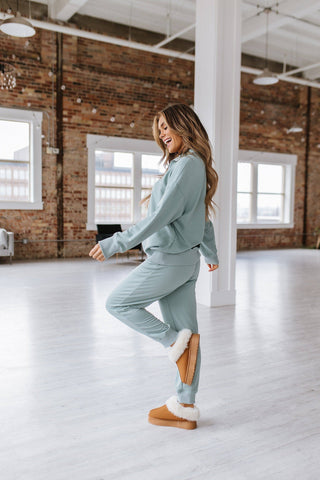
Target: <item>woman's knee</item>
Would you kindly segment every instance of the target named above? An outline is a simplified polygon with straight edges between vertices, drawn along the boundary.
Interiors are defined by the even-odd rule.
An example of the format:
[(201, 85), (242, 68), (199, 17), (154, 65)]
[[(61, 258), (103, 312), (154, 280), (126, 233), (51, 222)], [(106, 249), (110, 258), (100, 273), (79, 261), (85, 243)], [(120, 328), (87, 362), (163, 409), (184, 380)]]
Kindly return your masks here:
[(111, 294), (107, 299), (105, 303), (105, 307), (108, 312), (112, 314), (117, 310), (117, 304), (116, 304), (114, 296)]
[(112, 292), (107, 299), (105, 303), (106, 310), (114, 316), (117, 317), (122, 314), (126, 312), (128, 308), (128, 306), (123, 303), (121, 296), (118, 295), (114, 292)]

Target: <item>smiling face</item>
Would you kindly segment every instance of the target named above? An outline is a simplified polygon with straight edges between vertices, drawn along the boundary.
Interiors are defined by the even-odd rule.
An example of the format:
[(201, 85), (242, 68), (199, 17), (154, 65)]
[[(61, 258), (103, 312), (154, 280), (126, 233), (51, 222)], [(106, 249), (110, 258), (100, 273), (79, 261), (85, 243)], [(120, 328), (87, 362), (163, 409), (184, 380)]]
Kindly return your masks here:
[(166, 146), (170, 154), (171, 153), (178, 153), (182, 150), (183, 146), (183, 142), (182, 138), (171, 130), (165, 119), (163, 115), (160, 115), (158, 123), (159, 137)]

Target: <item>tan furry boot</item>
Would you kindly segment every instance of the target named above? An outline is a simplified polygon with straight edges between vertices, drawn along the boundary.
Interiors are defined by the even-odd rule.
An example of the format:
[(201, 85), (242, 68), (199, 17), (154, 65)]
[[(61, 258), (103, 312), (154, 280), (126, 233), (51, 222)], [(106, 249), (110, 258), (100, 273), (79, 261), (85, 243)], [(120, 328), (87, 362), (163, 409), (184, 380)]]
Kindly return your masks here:
[(196, 367), (198, 350), (199, 348), (200, 335), (196, 333), (192, 333), (192, 331), (188, 329), (182, 329), (178, 334), (177, 340), (170, 348), (169, 353), (169, 357), (171, 361), (177, 365), (179, 371), (180, 377), (182, 382), (186, 384), (191, 385), (192, 383)]
[(200, 415), (199, 410), (196, 406), (192, 407), (186, 407), (178, 402), (177, 397), (173, 396), (168, 399), (164, 406), (150, 410), (148, 419), (149, 423), (160, 426), (167, 426), (191, 430), (197, 428), (197, 421)]

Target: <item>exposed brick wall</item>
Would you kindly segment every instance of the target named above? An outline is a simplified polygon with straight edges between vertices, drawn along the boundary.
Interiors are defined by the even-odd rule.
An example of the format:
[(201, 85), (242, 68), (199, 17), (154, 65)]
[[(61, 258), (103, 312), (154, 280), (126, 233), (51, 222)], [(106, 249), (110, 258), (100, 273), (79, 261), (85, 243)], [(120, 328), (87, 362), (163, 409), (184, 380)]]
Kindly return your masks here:
[(240, 149), (276, 152), (281, 153), (289, 153), (298, 155), (298, 162), (296, 172), (295, 215), (295, 229), (238, 229), (238, 249), (248, 249), (293, 246), (302, 246), (303, 221), (304, 191), (304, 178), (305, 138), (304, 133), (296, 134), (287, 134), (287, 130), (292, 125), (294, 120), (305, 127), (306, 122), (304, 116), (306, 109), (303, 103), (304, 99), (304, 92), (307, 88), (280, 82), (272, 86), (263, 87), (253, 84), (253, 75), (242, 74), (240, 122)]
[[(151, 126), (154, 113), (170, 102), (180, 102), (193, 103), (193, 63), (180, 60), (172, 61), (166, 57), (112, 45), (68, 37), (64, 37), (64, 58), (63, 81), (66, 87), (63, 100), (64, 122), (64, 211), (65, 239), (77, 239), (90, 238), (90, 245), (94, 236), (92, 232), (86, 232), (85, 227), (87, 219), (87, 160), (86, 137), (87, 133), (105, 135), (148, 139), (152, 138)], [(73, 243), (65, 243), (65, 256), (87, 255), (89, 244)], [(82, 99), (81, 104), (75, 102), (78, 96)], [(92, 114), (92, 107), (97, 109), (96, 113)], [(110, 121), (111, 116), (115, 116), (115, 122)], [(129, 127), (134, 120), (134, 128)]]
[[(17, 79), (17, 86), (12, 92), (4, 90), (0, 91), (0, 106), (45, 111), (51, 114), (52, 80), (48, 74), (55, 62), (55, 35), (39, 30), (31, 40), (9, 37), (0, 32), (0, 60), (13, 64), (16, 68), (19, 75)], [(57, 221), (56, 210), (56, 193), (55, 186), (56, 168), (55, 157), (47, 155), (45, 151), (46, 143), (46, 137), (43, 141), (42, 161), (43, 195), (44, 209), (35, 211), (27, 210), (0, 210), (0, 226), (15, 233), (15, 258), (37, 258), (54, 257), (56, 253), (56, 225)], [(24, 237), (31, 241), (41, 239), (47, 242), (25, 244), (20, 243)], [(48, 133), (48, 117), (43, 115), (43, 132)], [(53, 118), (56, 113), (53, 109)]]
[[(87, 210), (87, 161), (86, 134), (95, 134), (146, 139), (152, 139), (151, 126), (154, 113), (168, 104), (175, 102), (193, 103), (193, 88), (194, 66), (192, 62), (64, 35), (63, 40), (63, 128), (63, 145), (64, 155), (63, 180), (65, 256), (85, 256), (94, 241), (94, 232), (86, 232)], [(286, 130), (294, 121), (306, 123), (306, 87), (298, 87), (282, 82), (272, 87), (261, 88), (252, 84), (252, 76), (242, 74), (240, 148), (298, 154), (295, 200), (295, 229), (286, 230), (239, 230), (238, 249), (302, 246), (304, 200), (305, 142), (304, 134), (287, 135)], [(52, 82), (56, 78), (48, 75), (51, 70), (56, 68), (56, 34), (39, 30), (26, 47), (25, 39), (12, 39), (0, 33), (0, 59), (15, 64), (21, 72), (16, 89), (12, 92), (0, 92), (0, 106), (36, 109), (48, 112), (55, 121), (55, 99), (52, 107)], [(0, 226), (15, 232), (16, 246), (16, 258), (32, 258), (55, 257), (57, 253), (57, 242), (56, 157), (45, 152), (47, 138), (43, 139), (43, 195), (44, 209), (39, 211), (21, 211), (9, 210), (0, 212)], [(308, 232), (313, 232), (319, 218), (319, 117), (319, 90), (312, 89), (312, 98), (308, 193)], [(47, 135), (49, 122), (44, 114), (42, 131)], [(25, 245), (21, 242), (24, 237), (31, 241)], [(115, 116), (116, 122), (110, 122), (110, 116)], [(134, 128), (129, 127), (132, 121), (136, 122)], [(91, 112), (93, 107), (97, 109), (96, 113)], [(76, 103), (79, 96), (82, 103)]]
[[(273, 86), (261, 87), (253, 84), (253, 75), (242, 74), (241, 93), (240, 126), (240, 149), (259, 150), (274, 152), (295, 154), (299, 157), (296, 169), (295, 190), (294, 229), (238, 229), (238, 249), (245, 249), (295, 247), (303, 246), (303, 222), (305, 202), (306, 133), (307, 123), (307, 87), (292, 84), (281, 81)], [(311, 101), (309, 158), (308, 197), (306, 244), (311, 246), (315, 243), (313, 233), (318, 221), (320, 227), (319, 181), (320, 154), (319, 101), (319, 90), (313, 87)], [(303, 127), (304, 131), (300, 133), (287, 133), (287, 129), (295, 123)]]
[[(65, 87), (63, 94), (63, 131), (64, 237), (66, 241), (64, 247), (64, 256), (84, 256), (95, 241), (95, 233), (86, 231), (87, 213), (87, 158), (86, 137), (87, 133), (114, 136), (120, 136), (145, 139), (152, 139), (151, 125), (154, 113), (169, 103), (180, 102), (191, 104), (193, 99), (194, 62), (171, 58), (112, 45), (99, 43), (63, 35), (63, 75), (62, 82)], [(12, 92), (1, 93), (0, 106), (28, 108), (40, 109), (49, 112), (52, 119), (52, 81), (56, 79), (47, 75), (56, 68), (56, 37), (54, 33), (38, 30), (37, 35), (29, 40), (29, 46), (25, 48), (25, 39), (13, 39), (1, 34), (0, 60), (9, 61), (19, 66), (21, 73), (17, 88)], [(0, 226), (15, 232), (16, 243), (15, 258), (32, 258), (53, 257), (57, 255), (57, 232), (56, 170), (56, 157), (45, 153), (46, 138), (43, 142), (43, 195), (44, 209), (40, 211), (0, 211)], [(47, 119), (44, 115), (43, 130), (47, 132)], [(22, 238), (28, 238), (29, 244), (22, 244)], [(53, 118), (55, 118), (55, 98), (54, 94)], [(133, 120), (135, 124), (134, 129), (129, 126)], [(115, 116), (115, 122), (110, 121), (110, 116)], [(92, 114), (93, 106), (98, 110)], [(79, 96), (81, 103), (76, 103)]]

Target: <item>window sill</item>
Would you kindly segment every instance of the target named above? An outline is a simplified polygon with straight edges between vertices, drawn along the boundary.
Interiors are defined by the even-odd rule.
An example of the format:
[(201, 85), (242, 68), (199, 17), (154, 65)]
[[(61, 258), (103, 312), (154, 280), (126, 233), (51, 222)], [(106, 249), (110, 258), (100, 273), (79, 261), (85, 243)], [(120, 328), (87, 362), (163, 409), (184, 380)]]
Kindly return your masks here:
[(291, 223), (270, 223), (266, 224), (258, 223), (254, 224), (250, 223), (246, 224), (242, 223), (244, 224), (237, 224), (237, 229), (276, 229), (293, 228), (295, 224)]
[[(86, 230), (89, 231), (97, 231), (97, 224), (86, 223)], [(121, 224), (122, 230), (123, 231), (129, 228), (135, 224), (133, 223), (123, 223), (125, 224)], [(108, 225), (112, 223), (111, 221), (109, 222), (102, 222), (100, 221), (96, 223), (98, 223), (101, 225)], [(115, 221), (114, 223), (116, 223)]]
[(43, 210), (43, 202), (8, 202), (0, 201), (0, 208), (4, 210)]
[(86, 225), (86, 230), (89, 231), (97, 231), (97, 227), (96, 224), (92, 224), (88, 223)]

